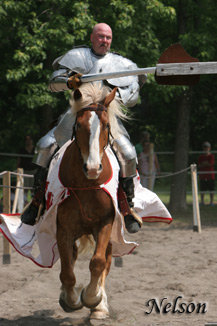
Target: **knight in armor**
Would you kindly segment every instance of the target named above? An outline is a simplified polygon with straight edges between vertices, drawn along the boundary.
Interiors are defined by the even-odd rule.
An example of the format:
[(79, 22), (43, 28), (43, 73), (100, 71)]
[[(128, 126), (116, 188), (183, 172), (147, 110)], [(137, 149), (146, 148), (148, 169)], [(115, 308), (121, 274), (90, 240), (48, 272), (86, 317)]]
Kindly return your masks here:
[[(98, 23), (93, 29), (90, 39), (92, 44), (91, 48), (84, 46), (74, 48), (55, 60), (53, 64), (54, 71), (50, 78), (49, 89), (54, 92), (65, 91), (71, 89), (78, 88), (81, 84), (79, 76), (83, 74), (104, 73), (112, 71), (116, 71), (136, 69), (137, 65), (130, 60), (116, 53), (110, 52), (110, 48), (112, 40), (112, 31), (109, 25), (102, 23)], [(56, 126), (51, 129), (45, 136), (41, 138), (36, 146), (33, 162), (39, 167), (34, 177), (34, 186), (35, 194), (30, 204), (21, 216), (22, 222), (27, 224), (34, 225), (40, 207), (44, 200), (45, 190), (45, 183), (49, 164), (55, 152), (69, 140), (72, 136), (73, 117), (70, 107), (61, 117)], [(134, 189), (134, 184), (133, 179), (136, 174), (136, 166), (137, 160), (135, 148), (130, 142), (128, 133), (120, 121), (121, 127), (125, 130), (119, 139), (114, 139), (112, 147), (116, 154), (120, 167), (120, 182), (125, 193), (130, 209), (128, 214), (124, 217), (126, 227), (129, 233), (134, 233), (138, 231), (142, 223), (141, 219), (135, 211), (133, 207)], [(105, 84), (111, 88), (118, 87), (117, 95), (122, 102), (127, 107), (133, 107), (137, 102), (140, 89), (146, 81), (146, 74), (138, 76), (131, 76), (111, 79), (100, 82)]]

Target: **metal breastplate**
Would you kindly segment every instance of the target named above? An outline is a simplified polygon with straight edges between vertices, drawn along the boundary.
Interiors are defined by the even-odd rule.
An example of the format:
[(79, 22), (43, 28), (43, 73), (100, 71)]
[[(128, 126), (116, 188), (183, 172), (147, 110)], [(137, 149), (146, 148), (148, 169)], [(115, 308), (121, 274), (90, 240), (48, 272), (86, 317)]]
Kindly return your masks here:
[[(69, 69), (78, 73), (84, 74), (99, 73), (104, 73), (114, 71), (121, 71), (129, 69), (134, 69), (138, 66), (130, 60), (119, 55), (114, 53), (109, 53), (104, 56), (98, 56), (93, 53), (90, 48), (82, 47), (80, 48), (75, 48), (71, 50), (61, 57), (56, 59), (53, 65), (53, 68), (56, 69), (61, 66)], [(135, 82), (138, 82), (138, 76), (128, 76), (127, 77), (123, 77), (111, 79), (107, 80), (110, 85), (121, 87), (125, 87), (130, 85)]]
[[(103, 57), (102, 58), (95, 61), (92, 68), (89, 72), (90, 74), (93, 73), (105, 73), (115, 71), (121, 71), (129, 69), (133, 69), (137, 68), (136, 64), (125, 58), (116, 54), (110, 53), (109, 53)], [(125, 76), (127, 77), (122, 77), (118, 78), (108, 79), (107, 82), (113, 86), (124, 87), (131, 85), (132, 83), (136, 81), (137, 83), (138, 77), (136, 76)]]

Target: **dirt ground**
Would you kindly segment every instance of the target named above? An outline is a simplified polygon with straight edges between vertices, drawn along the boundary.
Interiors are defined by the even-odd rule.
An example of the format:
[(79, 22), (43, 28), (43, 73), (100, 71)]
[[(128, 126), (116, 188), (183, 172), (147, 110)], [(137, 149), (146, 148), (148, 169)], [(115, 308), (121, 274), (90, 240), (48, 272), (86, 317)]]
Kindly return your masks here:
[[(126, 238), (136, 241), (141, 245), (131, 254), (122, 258), (122, 267), (116, 267), (118, 262), (113, 261), (110, 273), (107, 279), (106, 287), (110, 309), (110, 318), (103, 321), (88, 320), (89, 311), (86, 307), (79, 311), (67, 314), (60, 308), (58, 301), (60, 289), (59, 272), (59, 260), (52, 269), (43, 269), (38, 267), (33, 263), (12, 250), (11, 265), (3, 265), (0, 260), (0, 326), (16, 326), (20, 325), (31, 326), (58, 326), (107, 325), (118, 326), (122, 325), (169, 326), (183, 326), (202, 325), (217, 322), (217, 228), (202, 228), (202, 234), (194, 232), (190, 226), (173, 224), (169, 226), (160, 224), (156, 225), (150, 225), (144, 224), (142, 230), (135, 235)], [(81, 257), (76, 265), (76, 271), (78, 283), (86, 284), (89, 278), (88, 263), (87, 257)], [(159, 312), (151, 311), (151, 304), (155, 298), (159, 305), (163, 301)], [(177, 310), (181, 311), (181, 303), (186, 311), (178, 314)], [(204, 304), (198, 312), (199, 304)], [(0, 235), (0, 244), (4, 241)], [(178, 300), (175, 308), (174, 301)], [(0, 250), (2, 258), (2, 244)], [(190, 312), (194, 308), (198, 311)]]

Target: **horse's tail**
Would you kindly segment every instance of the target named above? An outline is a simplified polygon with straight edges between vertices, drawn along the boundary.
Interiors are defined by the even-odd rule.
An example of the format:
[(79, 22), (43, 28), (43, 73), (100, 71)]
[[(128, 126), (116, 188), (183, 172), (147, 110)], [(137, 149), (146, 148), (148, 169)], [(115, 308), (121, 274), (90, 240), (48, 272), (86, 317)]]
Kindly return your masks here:
[(78, 250), (78, 254), (84, 254), (88, 252), (92, 252), (95, 248), (95, 243), (94, 239), (92, 235), (84, 235), (77, 241), (79, 241)]

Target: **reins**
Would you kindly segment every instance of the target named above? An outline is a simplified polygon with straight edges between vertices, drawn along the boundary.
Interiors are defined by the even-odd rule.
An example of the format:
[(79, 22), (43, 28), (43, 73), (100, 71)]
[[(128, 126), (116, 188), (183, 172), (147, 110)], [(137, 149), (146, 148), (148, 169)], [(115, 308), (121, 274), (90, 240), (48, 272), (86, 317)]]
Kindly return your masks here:
[(98, 190), (103, 189), (98, 185), (96, 186), (84, 188), (74, 188), (68, 187), (67, 189), (73, 194), (77, 201), (81, 212), (82, 216), (85, 220), (92, 221), (92, 219), (88, 217), (84, 209), (83, 208), (83, 207), (79, 198), (76, 194), (75, 191), (93, 190)]

